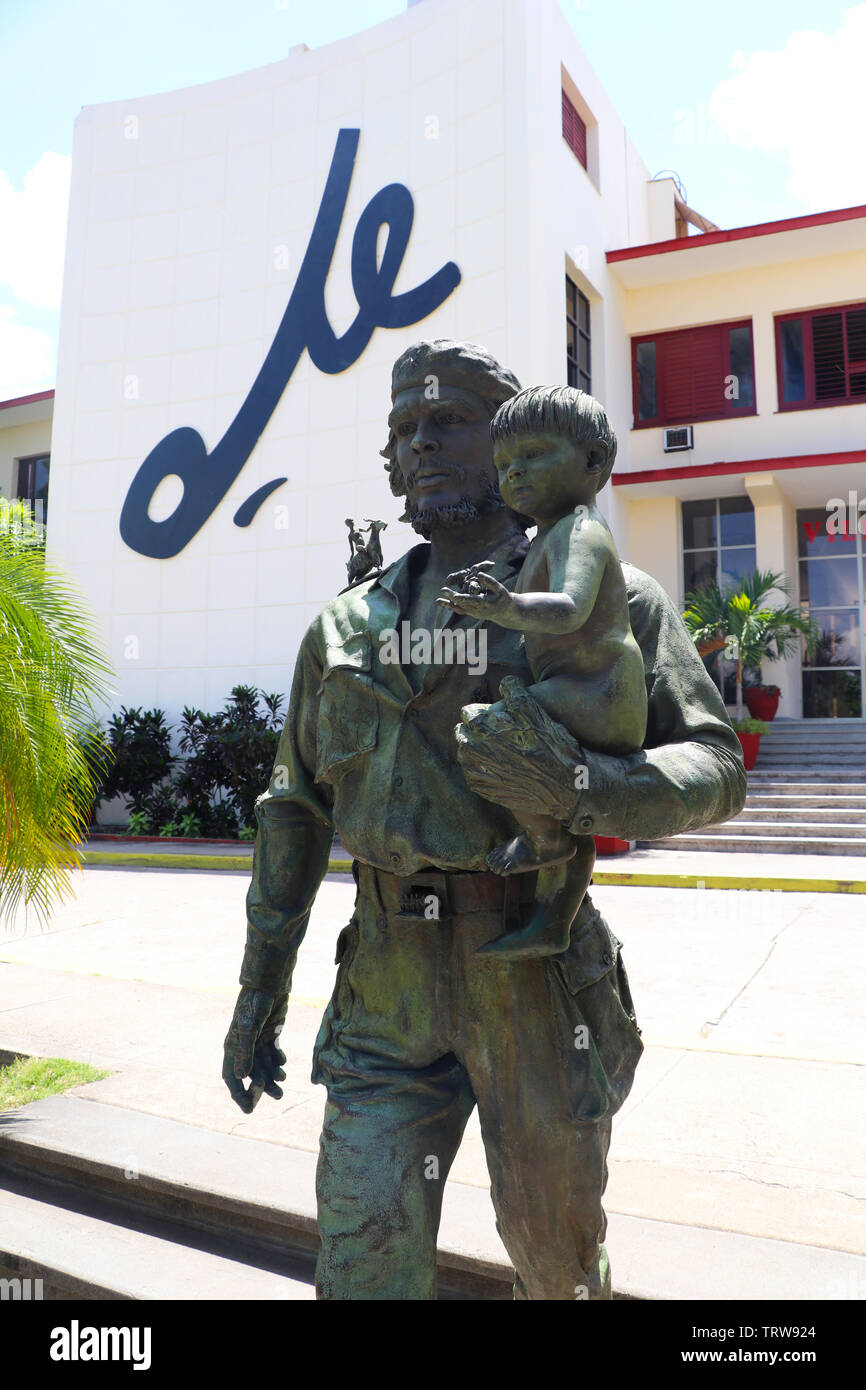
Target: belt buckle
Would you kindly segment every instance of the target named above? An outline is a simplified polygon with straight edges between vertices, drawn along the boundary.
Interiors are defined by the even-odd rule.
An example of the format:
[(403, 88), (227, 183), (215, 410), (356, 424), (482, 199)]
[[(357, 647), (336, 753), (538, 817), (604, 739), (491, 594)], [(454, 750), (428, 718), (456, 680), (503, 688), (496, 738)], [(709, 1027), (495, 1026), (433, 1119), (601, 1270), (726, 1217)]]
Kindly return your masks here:
[(401, 897), (399, 909), (395, 915), (397, 918), (416, 921), (437, 920), (450, 915), (450, 907), (447, 876), (444, 871), (430, 870), (413, 875)]

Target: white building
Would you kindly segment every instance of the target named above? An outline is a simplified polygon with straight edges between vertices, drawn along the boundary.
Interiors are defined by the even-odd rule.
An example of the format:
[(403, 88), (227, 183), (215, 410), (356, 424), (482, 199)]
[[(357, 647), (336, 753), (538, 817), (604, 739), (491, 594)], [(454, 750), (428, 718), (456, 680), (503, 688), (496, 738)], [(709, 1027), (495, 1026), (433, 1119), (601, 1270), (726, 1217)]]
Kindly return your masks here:
[[(216, 709), (238, 681), (286, 691), (300, 638), (313, 615), (345, 584), (346, 518), (383, 518), (386, 563), (416, 542), (388, 488), (382, 462), (392, 360), (414, 339), (443, 335), (480, 341), (528, 383), (573, 380), (603, 400), (621, 442), (613, 485), (602, 497), (623, 555), (659, 577), (677, 601), (694, 579), (754, 567), (784, 569), (825, 622), (832, 662), (850, 661), (843, 674), (802, 673), (795, 657), (781, 677), (789, 714), (822, 713), (863, 716), (863, 541), (814, 532), (830, 497), (866, 492), (866, 361), (858, 368), (866, 208), (721, 233), (682, 205), (672, 179), (652, 181), (555, 0), (424, 0), (385, 23), (315, 51), (300, 47), (269, 67), (194, 88), (84, 109), (76, 123), (51, 471), (49, 549), (79, 579), (103, 625), (119, 679), (118, 704)], [(15, 490), (15, 443), (7, 445), (0, 411), (0, 489)], [(693, 426), (691, 450), (665, 454), (665, 426)], [(803, 397), (781, 401), (777, 363), (784, 335), (787, 390)], [(325, 268), (336, 236), (322, 297), (309, 257)], [(396, 297), (429, 288), (388, 310), (391, 276)], [(48, 440), (20, 443), (35, 458)], [(644, 375), (633, 391), (633, 354)]]

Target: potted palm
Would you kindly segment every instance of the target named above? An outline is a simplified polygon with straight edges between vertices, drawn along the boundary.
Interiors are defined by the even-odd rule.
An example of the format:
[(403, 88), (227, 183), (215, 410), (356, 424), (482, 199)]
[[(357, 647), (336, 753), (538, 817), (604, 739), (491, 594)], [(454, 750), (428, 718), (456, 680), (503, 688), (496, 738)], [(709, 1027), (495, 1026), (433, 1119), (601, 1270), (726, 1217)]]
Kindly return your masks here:
[(769, 730), (763, 717), (744, 717), (743, 671), (747, 668), (759, 668), (761, 663), (779, 660), (791, 654), (802, 639), (810, 656), (815, 650), (820, 633), (814, 622), (797, 608), (788, 604), (772, 606), (768, 600), (773, 590), (788, 596), (789, 583), (780, 573), (756, 570), (741, 581), (739, 588), (724, 591), (715, 583), (686, 594), (684, 621), (702, 657), (723, 650), (726, 658), (736, 662), (736, 712), (733, 726), (739, 737), (748, 769), (754, 766), (762, 734)]
[(770, 722), (775, 718), (781, 694), (780, 686), (757, 682), (747, 686), (744, 691), (744, 699), (752, 717), (761, 721)]

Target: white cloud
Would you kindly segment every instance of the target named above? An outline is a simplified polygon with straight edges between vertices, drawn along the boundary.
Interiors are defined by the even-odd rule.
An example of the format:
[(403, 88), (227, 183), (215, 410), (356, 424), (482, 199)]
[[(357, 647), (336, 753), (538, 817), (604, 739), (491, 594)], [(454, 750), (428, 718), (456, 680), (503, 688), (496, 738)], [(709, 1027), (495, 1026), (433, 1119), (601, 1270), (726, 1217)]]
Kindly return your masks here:
[(25, 176), (23, 191), (16, 190), (7, 175), (0, 170), (0, 282), (8, 285), (17, 298), (39, 307), (58, 309), (60, 305), (71, 159), (54, 152), (45, 152)]
[(710, 117), (731, 143), (785, 157), (789, 166), (787, 193), (801, 201), (805, 210), (816, 211), (866, 203), (866, 162), (863, 151), (863, 75), (866, 64), (866, 3), (846, 11), (840, 29), (833, 35), (814, 30), (794, 32), (778, 51), (733, 54), (737, 74), (717, 86), (709, 104)]
[(53, 341), (46, 333), (18, 322), (18, 313), (11, 306), (0, 306), (0, 399), (9, 399), (53, 386), (55, 369)]

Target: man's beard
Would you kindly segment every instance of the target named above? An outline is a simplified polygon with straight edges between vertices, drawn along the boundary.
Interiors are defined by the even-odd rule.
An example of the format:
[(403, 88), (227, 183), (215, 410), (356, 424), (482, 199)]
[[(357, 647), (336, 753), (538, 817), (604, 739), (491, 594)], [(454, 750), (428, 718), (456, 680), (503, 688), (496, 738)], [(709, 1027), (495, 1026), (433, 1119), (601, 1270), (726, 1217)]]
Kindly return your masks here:
[(506, 507), (495, 479), (491, 477), (486, 480), (485, 493), (480, 499), (473, 499), (464, 494), (456, 503), (440, 504), (432, 502), (428, 505), (407, 503), (401, 520), (407, 521), (425, 540), (429, 540), (434, 531), (442, 529), (453, 529), (467, 525)]

